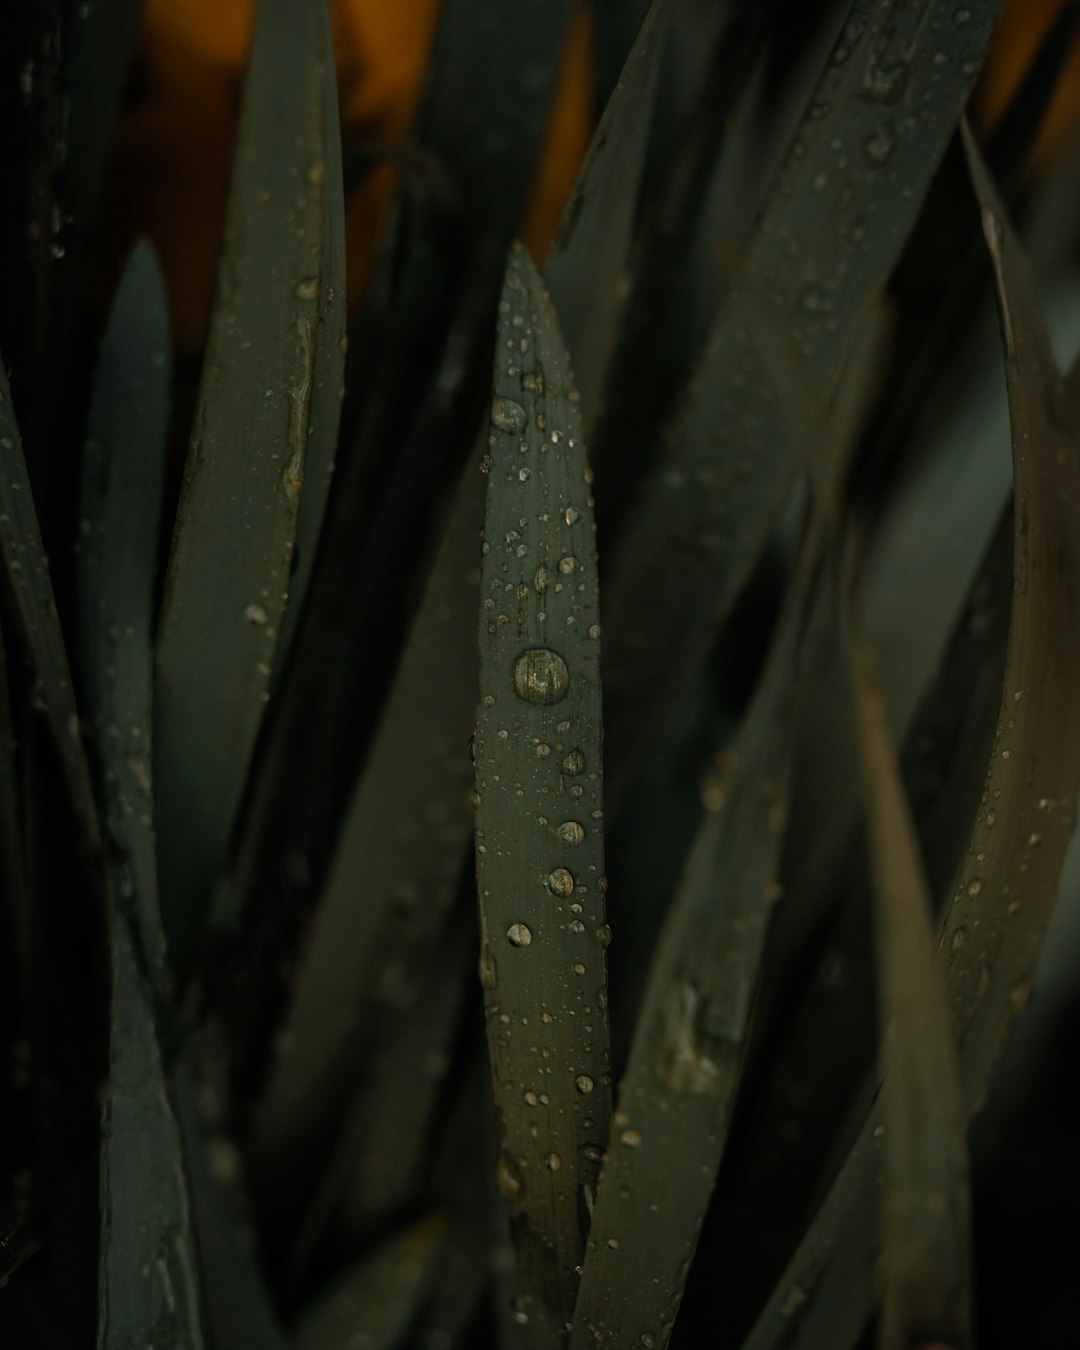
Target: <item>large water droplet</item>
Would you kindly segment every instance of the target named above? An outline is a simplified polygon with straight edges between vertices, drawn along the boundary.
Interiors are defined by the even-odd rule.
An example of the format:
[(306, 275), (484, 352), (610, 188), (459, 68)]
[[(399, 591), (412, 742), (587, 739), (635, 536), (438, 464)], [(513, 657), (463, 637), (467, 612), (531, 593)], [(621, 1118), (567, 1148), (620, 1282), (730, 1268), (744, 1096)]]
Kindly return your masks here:
[(568, 869), (559, 867), (553, 870), (547, 878), (547, 886), (552, 893), (563, 898), (569, 897), (573, 893), (575, 882), (573, 875)]
[(512, 433), (519, 433), (525, 429), (528, 421), (525, 409), (515, 401), (507, 398), (496, 397), (492, 400), (491, 409), (491, 418), (492, 424), (501, 430)]
[(528, 702), (547, 704), (553, 704), (562, 700), (569, 691), (569, 672), (565, 662), (558, 654), (546, 648), (531, 648), (523, 653), (516, 662), (513, 679), (514, 690), (519, 697)]
[(585, 757), (581, 749), (572, 749), (565, 756), (562, 763), (562, 767), (564, 774), (571, 776), (581, 775), (585, 769)]
[(503, 1151), (499, 1156), (496, 1169), (496, 1182), (500, 1195), (505, 1199), (514, 1199), (521, 1193), (523, 1186), (520, 1174), (514, 1161), (507, 1152)]
[(569, 845), (580, 845), (585, 839), (585, 830), (579, 822), (573, 820), (564, 822), (557, 827), (557, 836), (562, 843)]
[(533, 935), (531, 931), (525, 924), (518, 922), (510, 925), (507, 931), (507, 937), (511, 944), (517, 947), (525, 947), (531, 944)]

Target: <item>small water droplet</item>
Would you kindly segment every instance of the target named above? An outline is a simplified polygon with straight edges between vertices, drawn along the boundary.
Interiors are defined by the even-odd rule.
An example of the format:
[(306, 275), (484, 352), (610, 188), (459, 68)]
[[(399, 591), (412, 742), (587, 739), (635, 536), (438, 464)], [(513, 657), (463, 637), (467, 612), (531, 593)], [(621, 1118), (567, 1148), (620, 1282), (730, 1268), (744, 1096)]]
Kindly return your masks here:
[(863, 142), (864, 155), (869, 162), (876, 166), (884, 165), (892, 156), (895, 146), (894, 138), (886, 128), (879, 128)]
[(543, 564), (537, 568), (534, 578), (534, 588), (538, 593), (542, 593), (546, 591), (551, 581), (550, 572)]
[(523, 1093), (525, 1103), (534, 1108), (538, 1103), (537, 1095), (533, 1090), (528, 1090)]
[(579, 845), (584, 841), (585, 831), (581, 824), (576, 821), (566, 821), (559, 825), (556, 832), (561, 842), (568, 845)]
[(524, 431), (529, 421), (525, 409), (515, 401), (507, 398), (496, 397), (492, 399), (491, 410), (491, 423), (501, 430), (515, 434)]
[(516, 662), (513, 680), (515, 693), (525, 701), (544, 704), (553, 704), (562, 700), (569, 691), (569, 671), (561, 656), (547, 648), (531, 648), (523, 653)]
[(582, 977), (586, 972), (586, 966), (580, 962), (576, 962), (572, 968), (574, 973)]
[(298, 299), (309, 301), (316, 299), (319, 293), (319, 281), (317, 277), (312, 276), (303, 278), (297, 282), (294, 288), (294, 293)]
[(245, 618), (251, 623), (257, 625), (265, 625), (268, 621), (268, 614), (266, 610), (262, 605), (253, 603), (247, 606), (245, 610)]
[(488, 990), (493, 990), (497, 984), (497, 968), (496, 959), (490, 945), (485, 944), (482, 949), (479, 961), (479, 976), (482, 987)]
[(562, 768), (565, 775), (576, 776), (582, 774), (585, 769), (585, 758), (583, 752), (579, 749), (571, 749), (563, 759)]
[(613, 1250), (619, 1250), (621, 1245), (619, 1239), (615, 1237), (610, 1237), (607, 1241), (607, 1246)]
[(517, 947), (526, 947), (532, 943), (532, 932), (525, 924), (518, 922), (510, 925), (507, 931), (507, 937), (511, 944)]
[(577, 1077), (575, 1081), (575, 1085), (579, 1093), (587, 1095), (594, 1090), (594, 1080), (588, 1075), (582, 1074)]
[(563, 516), (565, 523), (572, 526), (580, 519), (579, 513), (574, 507), (570, 506), (564, 510)]
[(552, 893), (563, 898), (569, 897), (573, 893), (575, 882), (573, 875), (568, 869), (559, 867), (553, 870), (547, 878), (547, 886)]
[(568, 927), (570, 932), (575, 935), (579, 935), (585, 932), (585, 926), (583, 922), (575, 919), (569, 923)]
[[(530, 393), (539, 394), (543, 394), (545, 387), (545, 381), (542, 372), (538, 370), (524, 374), (522, 378), (522, 384), (524, 389)], [(527, 350), (527, 345), (520, 348), (523, 351)]]
[(606, 923), (598, 927), (595, 935), (601, 946), (606, 947), (610, 945), (612, 938), (612, 928)]
[(564, 575), (572, 574), (576, 569), (578, 565), (577, 559), (571, 553), (562, 557), (557, 564), (559, 572)]
[(547, 1156), (546, 1163), (549, 1169), (553, 1172), (560, 1170), (562, 1164), (560, 1154), (553, 1152)]

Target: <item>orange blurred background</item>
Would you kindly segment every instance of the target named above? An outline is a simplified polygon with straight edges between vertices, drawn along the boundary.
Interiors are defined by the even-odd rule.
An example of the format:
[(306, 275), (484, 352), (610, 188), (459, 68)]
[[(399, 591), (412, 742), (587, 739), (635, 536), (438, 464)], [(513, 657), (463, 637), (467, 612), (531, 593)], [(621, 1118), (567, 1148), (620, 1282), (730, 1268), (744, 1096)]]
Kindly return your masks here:
[[(197, 353), (204, 341), (214, 289), (243, 71), (255, 0), (146, 0), (139, 42), (140, 96), (121, 124), (111, 167), (110, 198), (117, 206), (114, 246), (117, 264), (136, 234), (149, 235), (161, 256), (168, 281), (177, 353)], [(439, 0), (330, 0), (345, 145), (393, 148), (406, 142), (432, 36)], [(534, 257), (543, 258), (593, 128), (592, 36), (587, 5), (579, 0), (571, 27), (545, 145), (523, 234)], [(1063, 0), (1009, 0), (972, 104), (977, 125), (985, 133), (1009, 101)], [(370, 172), (347, 202), (348, 290), (351, 305), (362, 295), (383, 220), (395, 188), (395, 170), (386, 162)], [(1069, 127), (1080, 121), (1080, 47), (1072, 53), (1033, 160), (1036, 168), (1044, 164)]]

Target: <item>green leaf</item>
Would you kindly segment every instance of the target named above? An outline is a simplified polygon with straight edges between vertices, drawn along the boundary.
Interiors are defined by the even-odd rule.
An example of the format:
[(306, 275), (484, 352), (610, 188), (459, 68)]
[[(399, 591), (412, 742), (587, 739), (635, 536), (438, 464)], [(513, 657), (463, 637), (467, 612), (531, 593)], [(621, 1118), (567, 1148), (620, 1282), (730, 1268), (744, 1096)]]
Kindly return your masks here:
[(849, 651), (870, 839), (870, 854), (875, 903), (882, 1038), (885, 1045), (885, 1189), (883, 1350), (907, 1350), (920, 1337), (933, 1336), (947, 1344), (966, 1345), (971, 1335), (971, 1247), (965, 1117), (941, 972), (935, 960), (931, 902), (915, 829), (885, 711), (885, 699), (877, 677), (873, 650), (854, 638)]
[(83, 464), (78, 581), (79, 642), (88, 716), (100, 778), (104, 820), (117, 889), (125, 908), (134, 916), (141, 949), (156, 993), (164, 999), (170, 987), (158, 896), (150, 773), (153, 633), (169, 405), (170, 351), (164, 282), (150, 247), (141, 243), (133, 253), (123, 275), (102, 348), (89, 416)]
[(767, 669), (732, 752), (733, 770), (711, 793), (721, 805), (704, 818), (665, 920), (617, 1103), (594, 1212), (571, 1346), (584, 1348), (597, 1340), (665, 1346), (668, 1342), (731, 1123), (751, 1019), (761, 953), (772, 912), (787, 805), (791, 742), (797, 709), (794, 670), (816, 567), (812, 556), (803, 560)]
[(332, 1155), (313, 1194), (307, 1197), (304, 1218), (291, 1250), (290, 1265), (294, 1279), (305, 1270), (328, 1225), (347, 1241), (363, 1241), (387, 1215), (403, 1210), (428, 1184), (432, 1141), (438, 1135), (437, 1113), (451, 1069), (468, 978), (475, 966), (475, 914), (458, 912), (411, 979), (399, 948), (393, 945), (375, 995), (380, 1002), (368, 1033), (376, 1043), (355, 1056), (362, 1070)]
[(126, 918), (114, 912), (111, 924), (112, 972), (112, 1012), (109, 1081), (102, 1115), (101, 1202), (102, 1210), (98, 1350), (123, 1350), (139, 1344), (183, 1345), (198, 1350), (203, 1346), (199, 1289), (180, 1136), (167, 1091), (155, 1029), (153, 1005)]
[(416, 172), (407, 175), (371, 303), (359, 318), (350, 367), (351, 410), (344, 429), (337, 484), (299, 637), (268, 732), (262, 785), (248, 818), (264, 868), (251, 890), (263, 911), (284, 857), (297, 852), (315, 861), (314, 893), (321, 883), (358, 770), (357, 746), (367, 751), (423, 585), (422, 569), (439, 537), (444, 503), (475, 436), (490, 351), (492, 322), (508, 246), (527, 206), (567, 27), (569, 0), (507, 7), (503, 0), (453, 0), (440, 6), (415, 127)]
[[(968, 153), (995, 269), (1005, 337), (1015, 484), (1014, 593), (1000, 710), (985, 791), (961, 857), (940, 942), (965, 1108), (970, 1114), (980, 1109), (1009, 1029), (1030, 998), (1033, 966), (1047, 918), (1055, 902), (1080, 788), (1080, 712), (1075, 699), (1075, 672), (1080, 662), (1080, 465), (1075, 454), (1080, 412), (1075, 402), (1076, 381), (1066, 386), (1057, 368), (1021, 254), (969, 135)], [(867, 1121), (829, 1194), (747, 1342), (746, 1350), (853, 1345), (873, 1308), (872, 1278), (878, 1232), (877, 1185), (881, 1174), (879, 1118)]]
[[(471, 795), (473, 775), (465, 750), (474, 719), (478, 674), (473, 632), (486, 485), (479, 466), (488, 436), (487, 426), (457, 485), (444, 529), (363, 770), (352, 794), (296, 982), (281, 1042), (259, 1112), (256, 1153), (261, 1168), (306, 1148), (354, 1086), (361, 1046), (369, 1033), (379, 966), (421, 969), (428, 948), (439, 943), (473, 829)], [(576, 366), (600, 372), (617, 303), (615, 279), (627, 256), (650, 110), (648, 93), (661, 50), (666, 0), (650, 12), (572, 195), (547, 266), (558, 275), (561, 294), (580, 289), (562, 330)], [(241, 890), (251, 882), (256, 831), (249, 831), (238, 869)], [(602, 227), (604, 267), (593, 268), (591, 254)]]
[(174, 1071), (172, 1086), (186, 1160), (205, 1321), (210, 1342), (218, 1350), (241, 1345), (247, 1350), (285, 1350), (292, 1344), (279, 1322), (272, 1296), (258, 1265), (257, 1237), (248, 1214), (238, 1149), (220, 1130), (220, 1122), (205, 1110), (208, 1103), (220, 1103), (221, 1090), (205, 1067), (221, 1057), (212, 1037), (204, 1034), (186, 1046), (184, 1059)]
[(544, 279), (567, 338), (587, 433), (597, 414), (604, 373), (613, 343), (626, 241), (630, 237), (671, 11), (670, 0), (653, 0), (592, 141), (589, 154), (572, 191), (555, 238), (543, 265)]
[(596, 560), (589, 481), (575, 392), (571, 387), (556, 316), (537, 273), (520, 247), (511, 253), (500, 311), (493, 400), (480, 615), (480, 705), (475, 743), (477, 785), (476, 858), (481, 920), (481, 968), (499, 1135), (498, 1187), (508, 1203), (525, 1307), (537, 1337), (571, 1318), (583, 1249), (587, 1196), (593, 1191), (610, 1109), (605, 950), (610, 937), (604, 914), (602, 769)]
[(36, 683), (36, 698), (44, 713), (57, 750), (66, 785), (86, 846), (96, 847), (99, 837), (95, 806), (73, 692), (67, 654), (58, 619), (49, 572), (3, 362), (0, 359), (0, 542), (5, 588), (24, 643)]
[[(330, 35), (324, 5), (263, 0), (256, 22), (215, 308), (169, 565), (158, 638), (154, 758), (163, 909), (178, 974), (187, 974), (238, 805), (263, 711), (283, 619), (299, 519), (307, 554), (312, 550), (326, 490), (340, 384), (342, 286), (337, 114)], [(309, 449), (315, 500), (302, 508)]]
[[(813, 385), (831, 389), (850, 347), (854, 323), (893, 269), (973, 80), (999, 5), (991, 2), (969, 7), (966, 21), (955, 20), (954, 6), (927, 0), (910, 6), (886, 0), (872, 6), (856, 5), (834, 48), (740, 264), (776, 305), (804, 353)], [(606, 715), (610, 742), (617, 755), (608, 789), (619, 800), (642, 755), (701, 668), (720, 622), (748, 578), (788, 493), (795, 468), (791, 448), (773, 402), (770, 375), (737, 308), (723, 306), (655, 466), (644, 481), (619, 537), (605, 590), (608, 657), (605, 668)], [(650, 614), (648, 638), (639, 617)]]

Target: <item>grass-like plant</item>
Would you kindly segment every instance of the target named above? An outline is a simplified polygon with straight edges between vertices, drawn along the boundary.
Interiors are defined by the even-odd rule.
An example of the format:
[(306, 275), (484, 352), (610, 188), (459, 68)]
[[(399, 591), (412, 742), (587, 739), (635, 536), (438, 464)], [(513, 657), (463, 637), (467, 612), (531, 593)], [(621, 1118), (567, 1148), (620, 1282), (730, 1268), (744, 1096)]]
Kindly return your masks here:
[[(252, 1350), (537, 1350), (715, 1345), (772, 1350), (998, 1346), (1066, 1343), (1043, 1278), (998, 1278), (994, 1194), (1022, 1150), (1012, 1027), (1039, 989), (1041, 939), (1064, 898), (1080, 774), (1080, 174), (1069, 137), (1033, 159), (1077, 24), (1067, 3), (991, 128), (965, 113), (1002, 6), (992, 0), (834, 0), (818, 5), (591, 0), (596, 131), (545, 257), (520, 243), (575, 7), (567, 0), (441, 0), (407, 147), (342, 144), (331, 9), (321, 0), (259, 0), (245, 73), (215, 300), (199, 359), (170, 351), (176, 280), (140, 238), (113, 284), (107, 263), (123, 211), (110, 194), (110, 138), (140, 100), (136, 0), (60, 1), (0, 16), (10, 138), (0, 259), (0, 1015), (8, 1066), (0, 1093), (0, 1323), (11, 1346)], [(349, 309), (347, 209), (386, 159), (398, 177), (363, 301)], [(1054, 1017), (1030, 1020), (1022, 1053), (1052, 1068), (1026, 1080), (1034, 1101), (1053, 1075)], [(1058, 975), (1051, 1010), (1077, 992)]]

